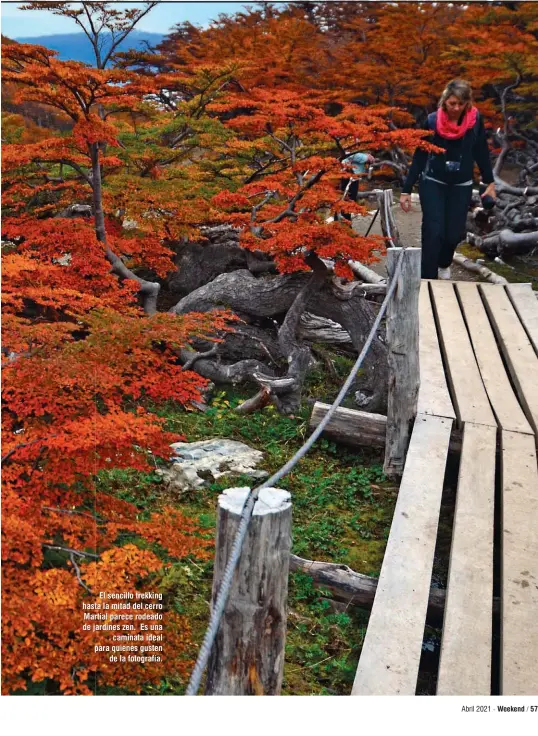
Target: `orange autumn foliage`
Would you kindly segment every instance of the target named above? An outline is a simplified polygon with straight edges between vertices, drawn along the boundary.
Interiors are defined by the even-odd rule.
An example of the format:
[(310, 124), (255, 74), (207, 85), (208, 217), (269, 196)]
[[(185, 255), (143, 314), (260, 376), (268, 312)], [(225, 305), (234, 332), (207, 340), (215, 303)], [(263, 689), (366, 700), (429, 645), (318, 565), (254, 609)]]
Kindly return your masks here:
[[(111, 467), (148, 471), (154, 467), (154, 457), (169, 458), (171, 442), (181, 438), (163, 431), (163, 420), (149, 410), (151, 404), (172, 400), (186, 405), (199, 399), (206, 380), (179, 365), (176, 353), (195, 336), (211, 337), (217, 330), (228, 330), (224, 314), (174, 316), (160, 313), (148, 320), (137, 305), (137, 283), (111, 276), (102, 244), (96, 239), (91, 220), (41, 220), (5, 218), (4, 233), (19, 245), (3, 258), (3, 538), (3, 688), (6, 693), (25, 689), (29, 682), (51, 681), (65, 694), (90, 694), (95, 687), (115, 686), (134, 693), (149, 683), (157, 684), (168, 671), (170, 659), (128, 668), (110, 662), (94, 651), (96, 634), (82, 630), (82, 602), (91, 602), (96, 591), (151, 590), (172, 561), (189, 557), (203, 559), (209, 556), (208, 541), (200, 536), (200, 528), (176, 509), (164, 507), (141, 522), (136, 506), (99, 491), (98, 472)], [(184, 678), (189, 664), (179, 656), (189, 643), (188, 621), (173, 613), (165, 613), (165, 635), (168, 657), (179, 658), (174, 677)], [(129, 245), (132, 239), (109, 236), (121, 252), (131, 251), (133, 260), (140, 251)], [(125, 545), (121, 541), (126, 533), (136, 542)], [(103, 632), (99, 643), (108, 644), (109, 635)], [(147, 550), (137, 545), (136, 539), (151, 545)]]

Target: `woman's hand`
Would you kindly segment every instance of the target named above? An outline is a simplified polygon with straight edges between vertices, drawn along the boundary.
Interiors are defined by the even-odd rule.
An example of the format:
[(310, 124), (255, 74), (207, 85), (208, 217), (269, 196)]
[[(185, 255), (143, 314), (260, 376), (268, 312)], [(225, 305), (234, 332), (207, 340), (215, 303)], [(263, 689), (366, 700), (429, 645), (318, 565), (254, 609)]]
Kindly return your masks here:
[(487, 196), (494, 198), (492, 199), (496, 199), (496, 196), (495, 185), (493, 182), (489, 184), (484, 192), (481, 196), (483, 198)]
[(412, 204), (411, 201), (411, 196), (412, 195), (403, 193), (400, 197), (400, 205), (404, 212), (409, 212), (411, 209)]

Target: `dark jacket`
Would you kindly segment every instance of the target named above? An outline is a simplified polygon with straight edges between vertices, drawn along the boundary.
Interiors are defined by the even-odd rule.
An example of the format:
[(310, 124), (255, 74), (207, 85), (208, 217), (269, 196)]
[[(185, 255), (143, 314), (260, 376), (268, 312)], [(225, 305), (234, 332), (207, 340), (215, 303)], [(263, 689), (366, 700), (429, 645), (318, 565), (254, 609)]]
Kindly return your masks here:
[[(423, 173), (446, 184), (460, 184), (473, 179), (473, 171), (474, 161), (478, 166), (482, 177), (482, 181), (486, 184), (492, 183), (494, 179), (490, 158), (489, 150), (482, 118), (479, 113), (476, 125), (467, 131), (462, 138), (454, 140), (443, 138), (436, 132), (433, 137), (426, 139), (434, 144), (445, 149), (445, 153), (429, 154), (418, 147), (415, 151), (411, 166), (404, 185), (402, 192), (410, 194), (413, 186)], [(460, 165), (458, 171), (447, 171), (446, 161), (457, 161)], [(429, 115), (426, 129), (433, 129), (434, 123), (434, 115)]]

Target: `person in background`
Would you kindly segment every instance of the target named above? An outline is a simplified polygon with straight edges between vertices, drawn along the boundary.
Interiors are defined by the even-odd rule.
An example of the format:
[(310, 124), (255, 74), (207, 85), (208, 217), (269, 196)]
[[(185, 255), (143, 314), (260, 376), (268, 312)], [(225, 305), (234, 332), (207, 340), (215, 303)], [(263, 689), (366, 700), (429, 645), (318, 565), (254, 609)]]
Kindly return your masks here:
[(494, 180), (483, 121), (477, 109), (473, 104), (472, 89), (469, 83), (463, 80), (456, 79), (449, 82), (441, 96), (437, 112), (428, 115), (427, 129), (434, 131), (433, 137), (428, 139), (434, 144), (445, 149), (442, 153), (432, 154), (417, 148), (400, 197), (400, 204), (405, 213), (411, 209), (411, 190), (419, 178), (419, 194), (422, 211), (422, 239), (421, 274), (424, 279), (451, 279), (450, 267), (456, 247), (465, 235), (466, 220), (472, 196), (474, 161), (478, 166), (483, 182), (487, 185), (481, 195), (484, 203), (496, 198)]
[[(345, 151), (345, 156), (342, 161), (342, 164), (347, 164), (351, 165), (352, 171), (354, 176), (366, 173), (366, 164), (373, 164), (376, 160), (371, 154), (363, 152), (352, 153)], [(341, 179), (341, 187), (342, 191), (347, 193), (347, 195), (352, 201), (356, 202), (358, 193), (359, 183), (359, 179), (352, 177), (346, 177)], [(351, 215), (345, 214), (346, 219), (351, 219)]]

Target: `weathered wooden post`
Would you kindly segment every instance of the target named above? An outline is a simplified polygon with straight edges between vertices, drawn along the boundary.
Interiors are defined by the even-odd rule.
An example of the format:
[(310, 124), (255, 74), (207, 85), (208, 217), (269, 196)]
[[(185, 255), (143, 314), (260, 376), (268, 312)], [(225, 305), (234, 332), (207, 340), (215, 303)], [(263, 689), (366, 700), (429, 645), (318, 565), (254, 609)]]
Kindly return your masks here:
[[(409, 442), (411, 423), (415, 416), (420, 378), (419, 369), (419, 338), (418, 305), (421, 269), (421, 252), (419, 248), (406, 248), (403, 254), (403, 262), (395, 291), (387, 309), (388, 381), (388, 402), (384, 470), (387, 475), (402, 475)], [(390, 280), (392, 280), (398, 257), (401, 252), (401, 248), (389, 248), (387, 252), (387, 268)]]
[(380, 212), (380, 219), (381, 229), (384, 237), (390, 238), (390, 242), (387, 243), (387, 247), (402, 247), (401, 239), (392, 210), (394, 202), (393, 193), (393, 189), (386, 189), (384, 190), (376, 190), (377, 205)]
[[(261, 489), (254, 509), (219, 630), (210, 656), (205, 695), (279, 695), (282, 686), (286, 629), (288, 577), (291, 542), (291, 495), (286, 491), (273, 488)], [(219, 495), (215, 563), (212, 599), (214, 603), (231, 549), (244, 504), (249, 492), (249, 488), (232, 488)]]

